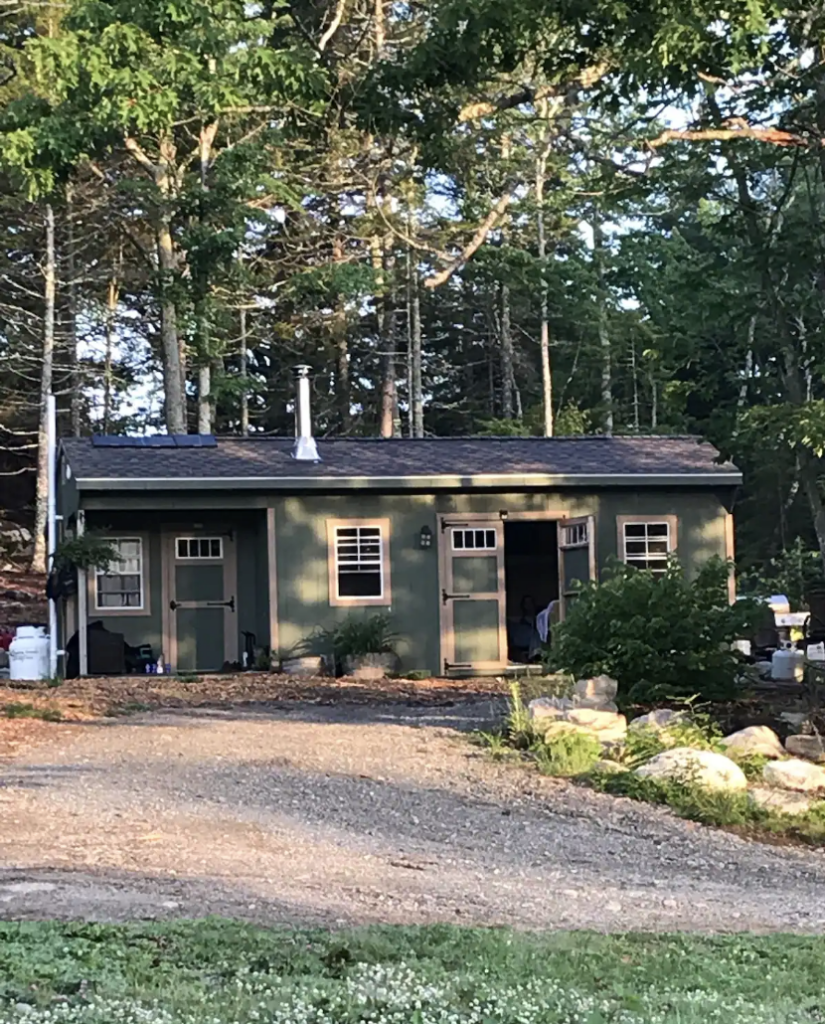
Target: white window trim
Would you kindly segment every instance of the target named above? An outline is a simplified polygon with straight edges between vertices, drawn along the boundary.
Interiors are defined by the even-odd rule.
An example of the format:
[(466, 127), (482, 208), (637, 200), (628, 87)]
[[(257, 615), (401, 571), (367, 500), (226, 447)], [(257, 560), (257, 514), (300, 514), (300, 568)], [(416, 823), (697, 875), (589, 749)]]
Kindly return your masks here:
[[(327, 519), (329, 602), (331, 606), (357, 607), (362, 606), (391, 606), (390, 537), (390, 521), (387, 517), (374, 519)], [(359, 527), (376, 528), (380, 530), (380, 546), (381, 556), (378, 565), (381, 582), (381, 594), (376, 596), (341, 596), (339, 592), (338, 539), (338, 529), (350, 529)]]
[[(678, 541), (678, 517), (672, 514), (663, 515), (621, 515), (617, 517), (618, 553), (620, 558), (625, 564), (633, 566), (641, 562), (660, 561), (664, 567), (668, 558), (677, 553)], [(628, 556), (626, 549), (626, 539), (625, 528), (632, 525), (666, 525), (668, 529), (668, 549), (667, 554), (663, 555)]]
[[(212, 534), (210, 535), (175, 535), (174, 540), (174, 556), (176, 561), (193, 562), (219, 562), (224, 560), (224, 544), (222, 536)], [(196, 540), (200, 541), (203, 540), (218, 540), (220, 547), (220, 553), (217, 555), (209, 555), (205, 556), (188, 554), (186, 555), (180, 555), (178, 545), (181, 540), (189, 541)]]
[(90, 595), (90, 615), (99, 616), (123, 617), (134, 616), (147, 616), (151, 614), (150, 597), (148, 585), (149, 581), (148, 563), (149, 559), (149, 539), (145, 533), (135, 532), (126, 532), (106, 538), (112, 542), (123, 541), (138, 541), (140, 545), (140, 568), (141, 602), (139, 606), (122, 607), (98, 606), (98, 578), (108, 574), (108, 570), (97, 570), (88, 574)]
[[(482, 525), (483, 526), (451, 527), (450, 533), (451, 539), (451, 549), (452, 553), (459, 556), (464, 555), (471, 555), (481, 552), (495, 552), (498, 548), (498, 542), (496, 530), (488, 526)], [(485, 543), (480, 547), (476, 547), (456, 546), (456, 538), (459, 534), (463, 535), (470, 532), (474, 535), (478, 532), (483, 533)], [(488, 533), (493, 533), (493, 544), (489, 546), (486, 542)]]

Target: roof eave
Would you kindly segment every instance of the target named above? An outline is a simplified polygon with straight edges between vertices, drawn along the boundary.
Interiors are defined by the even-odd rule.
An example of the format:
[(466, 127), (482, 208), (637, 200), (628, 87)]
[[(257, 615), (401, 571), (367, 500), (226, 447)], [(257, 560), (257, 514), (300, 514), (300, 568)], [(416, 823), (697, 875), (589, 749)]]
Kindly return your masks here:
[(695, 487), (736, 486), (742, 483), (742, 474), (734, 471), (667, 474), (655, 473), (609, 474), (495, 474), (371, 477), (296, 476), (286, 477), (121, 478), (111, 477), (76, 477), (76, 485), (80, 491), (170, 491), (275, 490), (346, 491), (354, 489), (380, 491), (416, 490), (498, 490), (502, 488), (669, 487)]

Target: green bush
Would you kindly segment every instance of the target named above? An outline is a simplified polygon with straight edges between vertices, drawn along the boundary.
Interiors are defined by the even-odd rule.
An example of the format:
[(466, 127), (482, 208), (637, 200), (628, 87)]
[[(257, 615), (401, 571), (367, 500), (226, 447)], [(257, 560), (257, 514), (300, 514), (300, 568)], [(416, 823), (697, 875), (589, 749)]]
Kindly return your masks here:
[(294, 653), (301, 654), (321, 654), (334, 657), (337, 662), (372, 654), (394, 653), (399, 636), (392, 628), (392, 619), (388, 613), (379, 613), (371, 615), (352, 614), (332, 628), (316, 632), (299, 644)]
[(602, 754), (601, 744), (596, 738), (585, 733), (572, 730), (568, 732), (561, 732), (537, 744), (534, 749), (535, 758), (541, 771), (549, 775), (559, 777), (571, 777), (589, 773)]
[(728, 564), (716, 557), (705, 564), (695, 579), (688, 580), (675, 557), (660, 576), (615, 562), (609, 567), (602, 581), (582, 584), (564, 622), (555, 627), (549, 659), (551, 666), (583, 678), (605, 673), (619, 681), (619, 697), (625, 701), (650, 702), (668, 698), (697, 696), (707, 700), (728, 700), (734, 695), (739, 659), (729, 644), (752, 628), (759, 607), (747, 600), (731, 606), (728, 599)]

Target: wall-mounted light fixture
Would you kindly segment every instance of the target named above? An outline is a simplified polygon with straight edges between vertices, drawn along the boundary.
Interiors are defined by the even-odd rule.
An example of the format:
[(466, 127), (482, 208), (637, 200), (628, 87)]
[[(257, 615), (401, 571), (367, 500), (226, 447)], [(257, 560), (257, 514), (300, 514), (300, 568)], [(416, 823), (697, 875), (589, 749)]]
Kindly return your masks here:
[(426, 525), (421, 528), (419, 536), (419, 544), (421, 549), (428, 549), (432, 546), (433, 538), (433, 533), (429, 526)]
[(506, 509), (500, 509), (499, 514), (500, 518), (502, 521), (507, 520), (508, 516), (508, 510)]

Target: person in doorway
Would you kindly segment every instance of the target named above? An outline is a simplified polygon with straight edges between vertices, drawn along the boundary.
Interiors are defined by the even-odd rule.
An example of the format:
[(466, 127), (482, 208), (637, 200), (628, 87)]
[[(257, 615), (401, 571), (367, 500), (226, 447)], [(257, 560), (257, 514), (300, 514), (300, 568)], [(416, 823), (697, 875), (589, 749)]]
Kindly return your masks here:
[(541, 640), (536, 625), (536, 602), (532, 595), (523, 595), (520, 606), (520, 619), (512, 625), (510, 640), (514, 660), (523, 661), (530, 661), (538, 654), (541, 648)]

